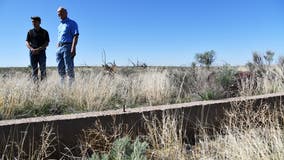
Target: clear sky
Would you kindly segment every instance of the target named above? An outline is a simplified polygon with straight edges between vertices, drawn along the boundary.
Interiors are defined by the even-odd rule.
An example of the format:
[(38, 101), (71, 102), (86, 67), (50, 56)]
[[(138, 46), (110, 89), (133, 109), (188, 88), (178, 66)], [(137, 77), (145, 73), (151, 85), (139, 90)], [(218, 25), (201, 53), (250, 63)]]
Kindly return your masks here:
[(284, 56), (284, 0), (0, 0), (0, 67), (15, 66), (29, 66), (29, 57), (28, 50), (25, 45), (25, 41), (28, 30), (32, 28), (30, 16), (39, 16), (43, 19), (41, 26), (46, 29), (49, 33), (51, 41), (47, 50), (47, 66), (57, 66), (56, 59), (57, 28), (59, 21), (56, 11), (60, 5), (68, 9), (68, 17), (74, 20), (78, 23), (80, 35), (77, 50), (77, 55), (75, 59), (75, 65), (88, 65), (93, 66), (102, 64), (102, 53), (104, 49), (107, 56), (107, 61), (116, 61), (117, 65), (131, 65), (128, 60), (145, 62), (149, 65), (190, 65), (194, 60), (195, 53), (202, 53), (209, 50), (215, 50), (217, 55), (215, 64), (221, 64), (228, 63), (232, 65), (241, 65), (246, 63), (252, 59), (252, 52), (257, 51), (264, 54), (267, 49), (276, 52), (275, 61), (279, 55)]

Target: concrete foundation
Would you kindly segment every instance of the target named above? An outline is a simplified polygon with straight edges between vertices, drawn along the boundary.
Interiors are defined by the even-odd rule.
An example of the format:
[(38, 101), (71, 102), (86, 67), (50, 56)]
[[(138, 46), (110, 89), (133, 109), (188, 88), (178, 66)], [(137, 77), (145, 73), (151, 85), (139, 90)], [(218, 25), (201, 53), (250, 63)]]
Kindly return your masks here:
[(36, 146), (40, 144), (42, 136), (41, 134), (44, 127), (49, 126), (53, 128), (55, 133), (56, 139), (54, 140), (55, 150), (51, 157), (56, 159), (62, 156), (62, 154), (67, 152), (66, 147), (70, 149), (74, 148), (73, 154), (79, 154), (78, 145), (78, 141), (82, 136), (82, 130), (91, 128), (95, 126), (96, 122), (99, 122), (107, 130), (119, 126), (123, 128), (126, 132), (130, 130), (133, 135), (137, 135), (146, 134), (145, 121), (145, 117), (151, 120), (151, 117), (155, 116), (161, 119), (164, 112), (179, 114), (182, 114), (184, 124), (186, 132), (186, 137), (189, 142), (193, 144), (196, 139), (195, 135), (197, 131), (197, 126), (200, 125), (210, 128), (218, 128), (225, 116), (225, 111), (232, 109), (233, 104), (237, 104), (242, 105), (242, 103), (250, 101), (253, 105), (257, 106), (261, 104), (267, 104), (270, 106), (282, 106), (282, 100), (284, 93), (279, 93), (275, 94), (270, 94), (257, 96), (232, 98), (228, 99), (211, 101), (202, 101), (189, 103), (153, 106), (130, 109), (126, 108), (126, 113), (121, 110), (114, 110), (99, 112), (92, 112), (76, 114), (51, 116), (0, 121), (0, 156), (6, 151), (5, 146), (11, 147), (12, 146), (10, 142), (20, 143), (24, 138), (23, 147), (27, 154), (32, 148), (32, 146)]

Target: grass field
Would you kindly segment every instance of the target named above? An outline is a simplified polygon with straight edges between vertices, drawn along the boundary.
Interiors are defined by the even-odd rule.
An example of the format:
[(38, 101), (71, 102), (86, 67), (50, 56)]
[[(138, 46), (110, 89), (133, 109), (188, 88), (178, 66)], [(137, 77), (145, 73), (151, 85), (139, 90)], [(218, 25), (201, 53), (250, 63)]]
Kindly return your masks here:
[[(205, 94), (200, 92), (206, 92), (207, 76), (210, 72), (203, 70), (198, 70), (194, 71), (190, 68), (177, 68), (151, 67), (146, 69), (140, 68), (119, 68), (116, 74), (112, 75), (100, 68), (95, 67), (91, 68), (78, 68), (76, 71), (76, 81), (72, 87), (64, 86), (59, 83), (59, 78), (55, 69), (48, 69), (48, 77), (46, 81), (39, 83), (39, 85), (34, 84), (30, 77), (30, 74), (27, 68), (25, 68), (2, 71), (0, 78), (0, 114), (2, 119), (7, 119), (47, 115), (73, 113), (92, 111), (97, 111), (122, 108), (124, 106), (128, 107), (147, 106), (183, 102), (188, 102), (203, 99), (200, 95)], [(197, 81), (202, 83), (196, 85)], [(220, 97), (211, 97), (215, 99)]]
[(283, 71), (281, 67), (271, 67), (267, 68), (263, 71), (259, 70), (252, 71), (253, 77), (246, 77), (236, 80), (235, 74), (240, 70), (244, 70), (244, 66), (240, 69), (236, 67), (224, 66), (208, 69), (197, 67), (149, 67), (145, 69), (137, 67), (124, 67), (118, 68), (114, 74), (110, 74), (102, 68), (98, 67), (80, 67), (76, 69), (76, 80), (72, 87), (60, 84), (58, 75), (55, 68), (48, 68), (48, 79), (38, 84), (34, 84), (30, 77), (30, 71), (28, 68), (4, 69), (0, 70), (0, 119), (8, 119), (49, 115), (73, 113), (92, 111), (99, 111), (111, 109), (118, 109), (123, 107), (130, 108), (140, 106), (150, 106), (162, 104), (166, 104), (225, 98), (243, 95), (253, 95), (283, 91)]
[[(152, 67), (143, 68), (135, 67), (118, 67), (115, 74), (111, 74), (100, 67), (82, 67), (76, 68), (76, 80), (72, 87), (60, 84), (55, 68), (48, 68), (48, 80), (35, 84), (31, 81), (29, 68), (0, 69), (0, 109), (1, 119), (9, 119), (27, 117), (95, 111), (133, 107), (188, 102), (200, 100), (220, 99), (237, 96), (246, 96), (284, 91), (284, 74), (282, 66), (260, 66), (256, 65), (252, 68), (246, 67), (232, 67), (227, 65), (208, 69), (201, 67)], [(184, 143), (181, 119), (178, 115), (165, 114), (162, 120), (151, 120), (147, 125), (149, 135), (135, 138), (117, 134), (109, 135), (101, 128), (90, 129), (85, 134), (85, 138), (81, 142), (81, 159), (190, 159), (283, 159), (283, 110), (268, 111), (268, 106), (259, 106), (259, 111), (253, 112), (249, 103), (243, 106), (235, 106), (235, 110), (231, 111), (223, 125), (224, 130), (220, 133), (215, 132), (213, 138), (201, 129), (199, 142), (194, 146)], [(28, 159), (43, 159), (49, 155), (46, 151), (53, 149), (51, 144), (56, 135), (51, 127), (47, 127), (43, 132), (43, 143), (30, 154)], [(99, 142), (103, 142), (106, 147), (99, 151), (91, 144)], [(7, 150), (1, 159), (15, 157), (7, 146)], [(250, 77), (236, 77), (240, 72), (249, 71)], [(283, 106), (276, 106), (277, 109)], [(21, 153), (16, 156), (21, 157)], [(100, 137), (100, 139), (93, 138)]]

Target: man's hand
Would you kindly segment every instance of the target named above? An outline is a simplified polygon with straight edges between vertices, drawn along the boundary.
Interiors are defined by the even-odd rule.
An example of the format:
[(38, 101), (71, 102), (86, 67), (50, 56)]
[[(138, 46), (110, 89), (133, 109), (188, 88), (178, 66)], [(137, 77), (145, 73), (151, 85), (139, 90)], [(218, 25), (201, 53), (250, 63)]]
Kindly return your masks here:
[(71, 49), (71, 56), (73, 59), (76, 55), (76, 47), (78, 39), (78, 35), (75, 35), (73, 38)]
[(35, 55), (39, 53), (39, 49), (31, 49), (32, 54)]
[(71, 58), (74, 58), (76, 55), (76, 49), (77, 48), (73, 47), (71, 49)]

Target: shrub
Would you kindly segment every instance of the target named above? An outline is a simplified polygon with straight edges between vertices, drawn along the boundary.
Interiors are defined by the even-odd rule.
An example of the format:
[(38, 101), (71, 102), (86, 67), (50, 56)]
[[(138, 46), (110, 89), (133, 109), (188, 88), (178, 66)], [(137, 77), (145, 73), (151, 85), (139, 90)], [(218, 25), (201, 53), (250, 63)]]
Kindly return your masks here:
[(209, 68), (215, 60), (215, 51), (213, 50), (205, 52), (203, 54), (201, 53), (197, 53), (195, 56), (196, 61), (201, 64), (206, 66), (207, 69), (209, 69)]
[(128, 136), (115, 140), (111, 149), (108, 153), (101, 154), (99, 153), (94, 153), (90, 159), (91, 160), (107, 159), (108, 160), (146, 160), (146, 150), (148, 146), (149, 145), (145, 142), (140, 142), (138, 137), (137, 137), (133, 144)]

